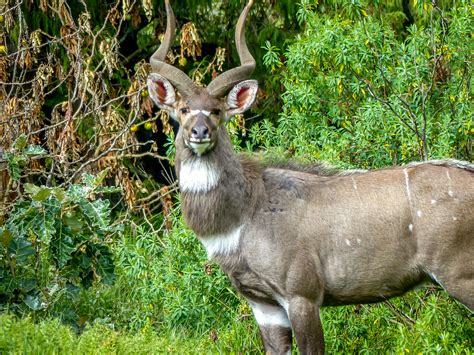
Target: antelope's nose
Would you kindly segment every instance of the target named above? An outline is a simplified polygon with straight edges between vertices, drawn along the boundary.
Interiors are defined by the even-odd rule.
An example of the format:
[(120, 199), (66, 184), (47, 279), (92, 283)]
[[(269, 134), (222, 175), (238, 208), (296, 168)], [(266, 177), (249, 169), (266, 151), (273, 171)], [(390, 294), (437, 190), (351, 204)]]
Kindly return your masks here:
[(196, 124), (191, 130), (192, 138), (198, 140), (209, 138), (209, 130), (207, 126), (203, 124)]

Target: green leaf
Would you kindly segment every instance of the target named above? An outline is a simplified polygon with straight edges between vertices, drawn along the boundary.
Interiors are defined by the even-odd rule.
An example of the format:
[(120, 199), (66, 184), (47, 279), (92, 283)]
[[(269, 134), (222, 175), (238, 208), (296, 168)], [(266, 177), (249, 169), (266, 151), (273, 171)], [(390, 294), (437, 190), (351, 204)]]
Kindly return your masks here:
[(65, 197), (65, 193), (64, 189), (57, 187), (52, 189), (52, 192), (59, 202), (63, 202), (63, 201)]
[(57, 242), (57, 252), (55, 256), (54, 257), (56, 260), (58, 264), (59, 268), (63, 268), (72, 257), (71, 255), (76, 249), (74, 245), (73, 241), (70, 236), (65, 236), (58, 241)]
[(31, 296), (33, 295), (27, 295), (25, 299), (24, 298), (24, 303), (31, 309), (35, 311), (40, 309), (42, 308), (41, 301), (39, 295)]
[(24, 154), (28, 156), (39, 156), (44, 155), (48, 152), (45, 149), (40, 146), (30, 144), (24, 150)]
[(17, 282), (16, 281), (15, 287), (20, 290), (24, 293), (26, 293), (30, 292), (35, 289), (36, 285), (36, 280), (32, 278), (29, 277), (27, 278), (20, 279), (16, 278)]
[(44, 201), (50, 197), (52, 191), (51, 190), (51, 189), (45, 187), (41, 187), (37, 192), (37, 193), (31, 196), (34, 201), (38, 201), (40, 202)]
[(22, 170), (20, 165), (24, 163), (24, 157), (17, 155), (9, 153), (8, 152), (5, 156), (8, 164), (8, 170), (12, 179), (17, 182), (21, 177)]
[(48, 199), (51, 194), (51, 189), (46, 187), (39, 187), (33, 184), (27, 183), (24, 184), (25, 191), (32, 199), (32, 200), (41, 202), (46, 200), (47, 199)]
[(33, 184), (29, 183), (25, 183), (24, 185), (24, 189), (27, 194), (31, 196), (31, 195), (35, 195), (39, 190), (41, 188)]
[(159, 22), (158, 18), (153, 20), (146, 26), (137, 32), (137, 44), (139, 49), (149, 49), (149, 47), (156, 43), (156, 37), (155, 32)]
[(1, 243), (6, 247), (8, 247), (12, 239), (12, 235), (10, 231), (8, 229), (0, 227), (0, 243)]
[(63, 215), (63, 223), (68, 227), (69, 227), (72, 233), (79, 233), (82, 231), (83, 227), (83, 222), (81, 221), (80, 216), (74, 212), (69, 211)]
[(95, 176), (91, 174), (83, 174), (82, 179), (83, 183), (89, 188), (93, 190), (95, 190), (100, 186), (102, 185), (103, 181), (109, 172), (111, 168), (106, 168), (100, 172)]
[(97, 258), (96, 270), (100, 277), (101, 277), (101, 281), (105, 284), (112, 284), (115, 280), (113, 256), (107, 247), (102, 246), (104, 245), (99, 245), (98, 248), (100, 253)]
[(112, 168), (107, 168), (99, 172), (95, 178), (94, 183), (95, 187), (97, 187), (103, 184), (103, 181), (111, 169)]
[(35, 253), (31, 242), (23, 238), (13, 238), (8, 248), (8, 252), (15, 255), (15, 257), (17, 261), (17, 263), (21, 263), (26, 262), (29, 256)]
[(110, 214), (109, 201), (105, 200), (98, 200), (94, 201), (83, 200), (79, 204), (83, 212), (88, 218), (92, 226), (101, 230), (107, 230), (110, 223)]
[(27, 144), (27, 137), (25, 134), (21, 134), (14, 142), (13, 145), (14, 149), (15, 149), (19, 152), (23, 151), (26, 148)]

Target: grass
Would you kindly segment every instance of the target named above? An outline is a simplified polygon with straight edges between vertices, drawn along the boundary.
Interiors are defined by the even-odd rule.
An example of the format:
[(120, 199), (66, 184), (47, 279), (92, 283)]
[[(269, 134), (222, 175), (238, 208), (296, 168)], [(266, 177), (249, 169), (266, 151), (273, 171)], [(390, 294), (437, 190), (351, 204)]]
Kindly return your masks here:
[[(323, 309), (322, 314), (325, 331), (326, 347), (327, 353), (374, 353), (421, 354), (434, 353), (471, 354), (474, 347), (473, 318), (469, 311), (451, 299), (443, 292), (438, 292), (425, 288), (386, 303), (379, 304), (328, 308)], [(178, 327), (174, 329), (160, 329), (148, 323), (138, 330), (113, 329), (112, 325), (98, 322), (88, 325), (81, 334), (77, 334), (68, 326), (55, 319), (49, 319), (36, 322), (30, 317), (19, 318), (10, 314), (0, 315), (0, 353), (16, 354), (23, 353), (60, 354), (111, 354), (200, 353), (261, 353), (262, 346), (258, 334), (258, 330), (252, 318), (239, 316), (236, 311), (234, 320), (199, 333), (191, 331), (189, 327)]]
[(33, 322), (31, 318), (20, 319), (12, 315), (0, 315), (0, 354), (36, 353), (47, 354), (111, 354), (144, 354), (167, 353), (226, 353), (235, 352), (237, 348), (244, 353), (257, 353), (260, 346), (255, 327), (249, 320), (229, 324), (227, 328), (219, 330), (212, 334), (202, 334), (202, 336), (190, 336), (184, 332), (172, 333), (159, 333), (152, 327), (146, 326), (137, 332), (112, 330), (109, 326), (97, 323), (86, 328), (82, 334), (78, 335), (69, 327), (60, 323), (57, 319), (45, 320), (38, 323)]

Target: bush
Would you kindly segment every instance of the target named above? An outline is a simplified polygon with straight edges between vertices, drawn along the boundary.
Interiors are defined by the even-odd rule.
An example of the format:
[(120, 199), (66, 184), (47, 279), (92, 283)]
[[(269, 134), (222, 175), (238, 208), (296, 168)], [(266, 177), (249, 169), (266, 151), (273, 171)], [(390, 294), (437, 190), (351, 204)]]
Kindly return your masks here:
[[(28, 310), (50, 313), (58, 301), (63, 300), (71, 302), (78, 298), (79, 289), (100, 283), (111, 284), (115, 278), (113, 259), (109, 246), (113, 238), (120, 232), (120, 225), (112, 223), (109, 201), (96, 197), (100, 194), (115, 191), (115, 189), (100, 186), (106, 174), (106, 171), (96, 177), (84, 175), (82, 184), (72, 184), (66, 189), (59, 187), (41, 187), (25, 183), (25, 196), (16, 201), (10, 214), (4, 225), (0, 229), (0, 307), (23, 311)], [(71, 318), (70, 306), (64, 306), (57, 311)]]
[(303, 1), (299, 13), (300, 18), (305, 20), (305, 31), (285, 50), (286, 62), (282, 63), (274, 53), (279, 49), (267, 45), (266, 64), (271, 68), (280, 67), (283, 75), (283, 110), (277, 122), (263, 122), (251, 128), (250, 136), (255, 146), (275, 145), (286, 150), (290, 155), (295, 154), (309, 160), (320, 159), (347, 166), (380, 167), (429, 158), (454, 157), (472, 161), (472, 139), (474, 132), (472, 117), (471, 53), (472, 41), (470, 31), (473, 25), (469, 2), (453, 3), (451, 8), (441, 9), (420, 1), (421, 10), (417, 22), (408, 27), (406, 36), (402, 36), (373, 9), (374, 15), (368, 15), (369, 7), (355, 7), (349, 4), (342, 6), (348, 12), (332, 12), (320, 13)]
[(83, 293), (75, 311), (83, 322), (88, 321), (92, 322), (99, 321), (119, 329), (137, 330), (150, 325), (163, 332), (180, 331), (195, 335), (224, 327), (249, 310), (239, 308), (240, 299), (232, 288), (228, 279), (216, 265), (206, 260), (206, 254), (193, 234), (186, 229), (178, 215), (173, 215), (173, 233), (158, 234), (142, 226), (135, 226), (114, 242), (113, 252), (115, 256), (117, 281), (113, 287), (104, 287), (92, 289)]
[[(0, 315), (0, 352), (184, 352), (256, 352), (262, 348), (249, 306), (240, 298), (217, 266), (207, 261), (205, 253), (179, 216), (179, 201), (173, 209), (171, 193), (175, 185), (162, 188), (141, 165), (143, 157), (150, 157), (152, 167), (173, 162), (173, 131), (167, 116), (155, 111), (145, 89), (149, 58), (165, 25), (163, 2), (127, 2), (112, 4), (91, 0), (73, 7), (64, 2), (28, 1), (18, 5), (8, 1), (0, 22), (0, 82), (0, 108), (3, 120), (0, 169), (1, 205), (0, 256), (0, 306), (24, 314), (27, 310), (34, 319)], [(304, 0), (300, 2), (267, 0), (255, 3), (247, 31), (251, 51), (256, 54), (258, 77), (259, 56), (254, 43), (266, 38), (264, 64), (271, 71), (260, 85), (260, 101), (247, 136), (243, 116), (228, 124), (237, 150), (246, 143), (248, 151), (261, 148), (280, 155), (295, 156), (304, 160), (328, 160), (340, 166), (378, 167), (418, 159), (448, 156), (472, 160), (472, 134), (470, 50), (472, 19), (467, 1), (411, 1), (409, 11), (400, 11), (400, 1)], [(384, 304), (327, 308), (322, 311), (328, 351), (345, 352), (470, 352), (473, 337), (469, 313), (445, 294), (424, 289)], [(242, 8), (239, 1), (222, 2), (200, 1), (174, 1), (178, 21), (200, 19), (211, 8), (215, 21), (184, 25), (170, 59), (197, 80), (206, 81), (232, 63), (229, 53), (227, 22)], [(102, 198), (104, 173), (78, 180), (83, 172), (97, 173), (108, 167), (108, 178), (123, 188), (113, 220), (110, 203)], [(296, 23), (290, 16), (296, 5), (304, 33), (284, 44), (285, 31)], [(55, 314), (73, 325), (80, 336), (55, 320), (44, 320)], [(212, 26), (201, 39), (198, 35), (200, 26)], [(120, 233), (121, 222), (127, 229)]]

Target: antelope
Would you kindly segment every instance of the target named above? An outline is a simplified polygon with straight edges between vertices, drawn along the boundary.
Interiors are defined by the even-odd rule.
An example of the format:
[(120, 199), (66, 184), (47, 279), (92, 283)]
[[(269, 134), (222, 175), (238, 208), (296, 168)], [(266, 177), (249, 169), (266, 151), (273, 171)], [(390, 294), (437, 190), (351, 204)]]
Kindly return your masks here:
[(175, 140), (176, 154), (175, 161), (185, 222), (195, 233), (207, 251), (208, 257), (216, 261), (229, 277), (232, 283), (249, 302), (258, 325), (266, 353), (290, 353), (293, 334), (300, 352), (307, 354), (324, 354), (324, 341), (319, 312), (321, 307), (378, 302), (402, 294), (424, 281), (432, 281), (440, 285), (453, 297), (474, 312), (474, 164), (454, 160), (439, 160), (412, 163), (404, 166), (369, 171), (329, 172), (317, 167), (300, 167), (268, 163), (234, 152), (225, 124), (233, 115), (242, 113), (251, 107), (257, 96), (257, 81), (248, 79), (255, 67), (255, 61), (247, 48), (244, 25), (253, 0), (244, 7), (236, 26), (235, 39), (241, 65), (217, 76), (206, 88), (197, 86), (185, 73), (164, 61), (174, 37), (175, 19), (170, 3), (166, 0), (167, 22), (164, 40), (150, 59), (152, 70), (147, 80), (150, 97), (158, 107), (167, 111), (180, 125)]

